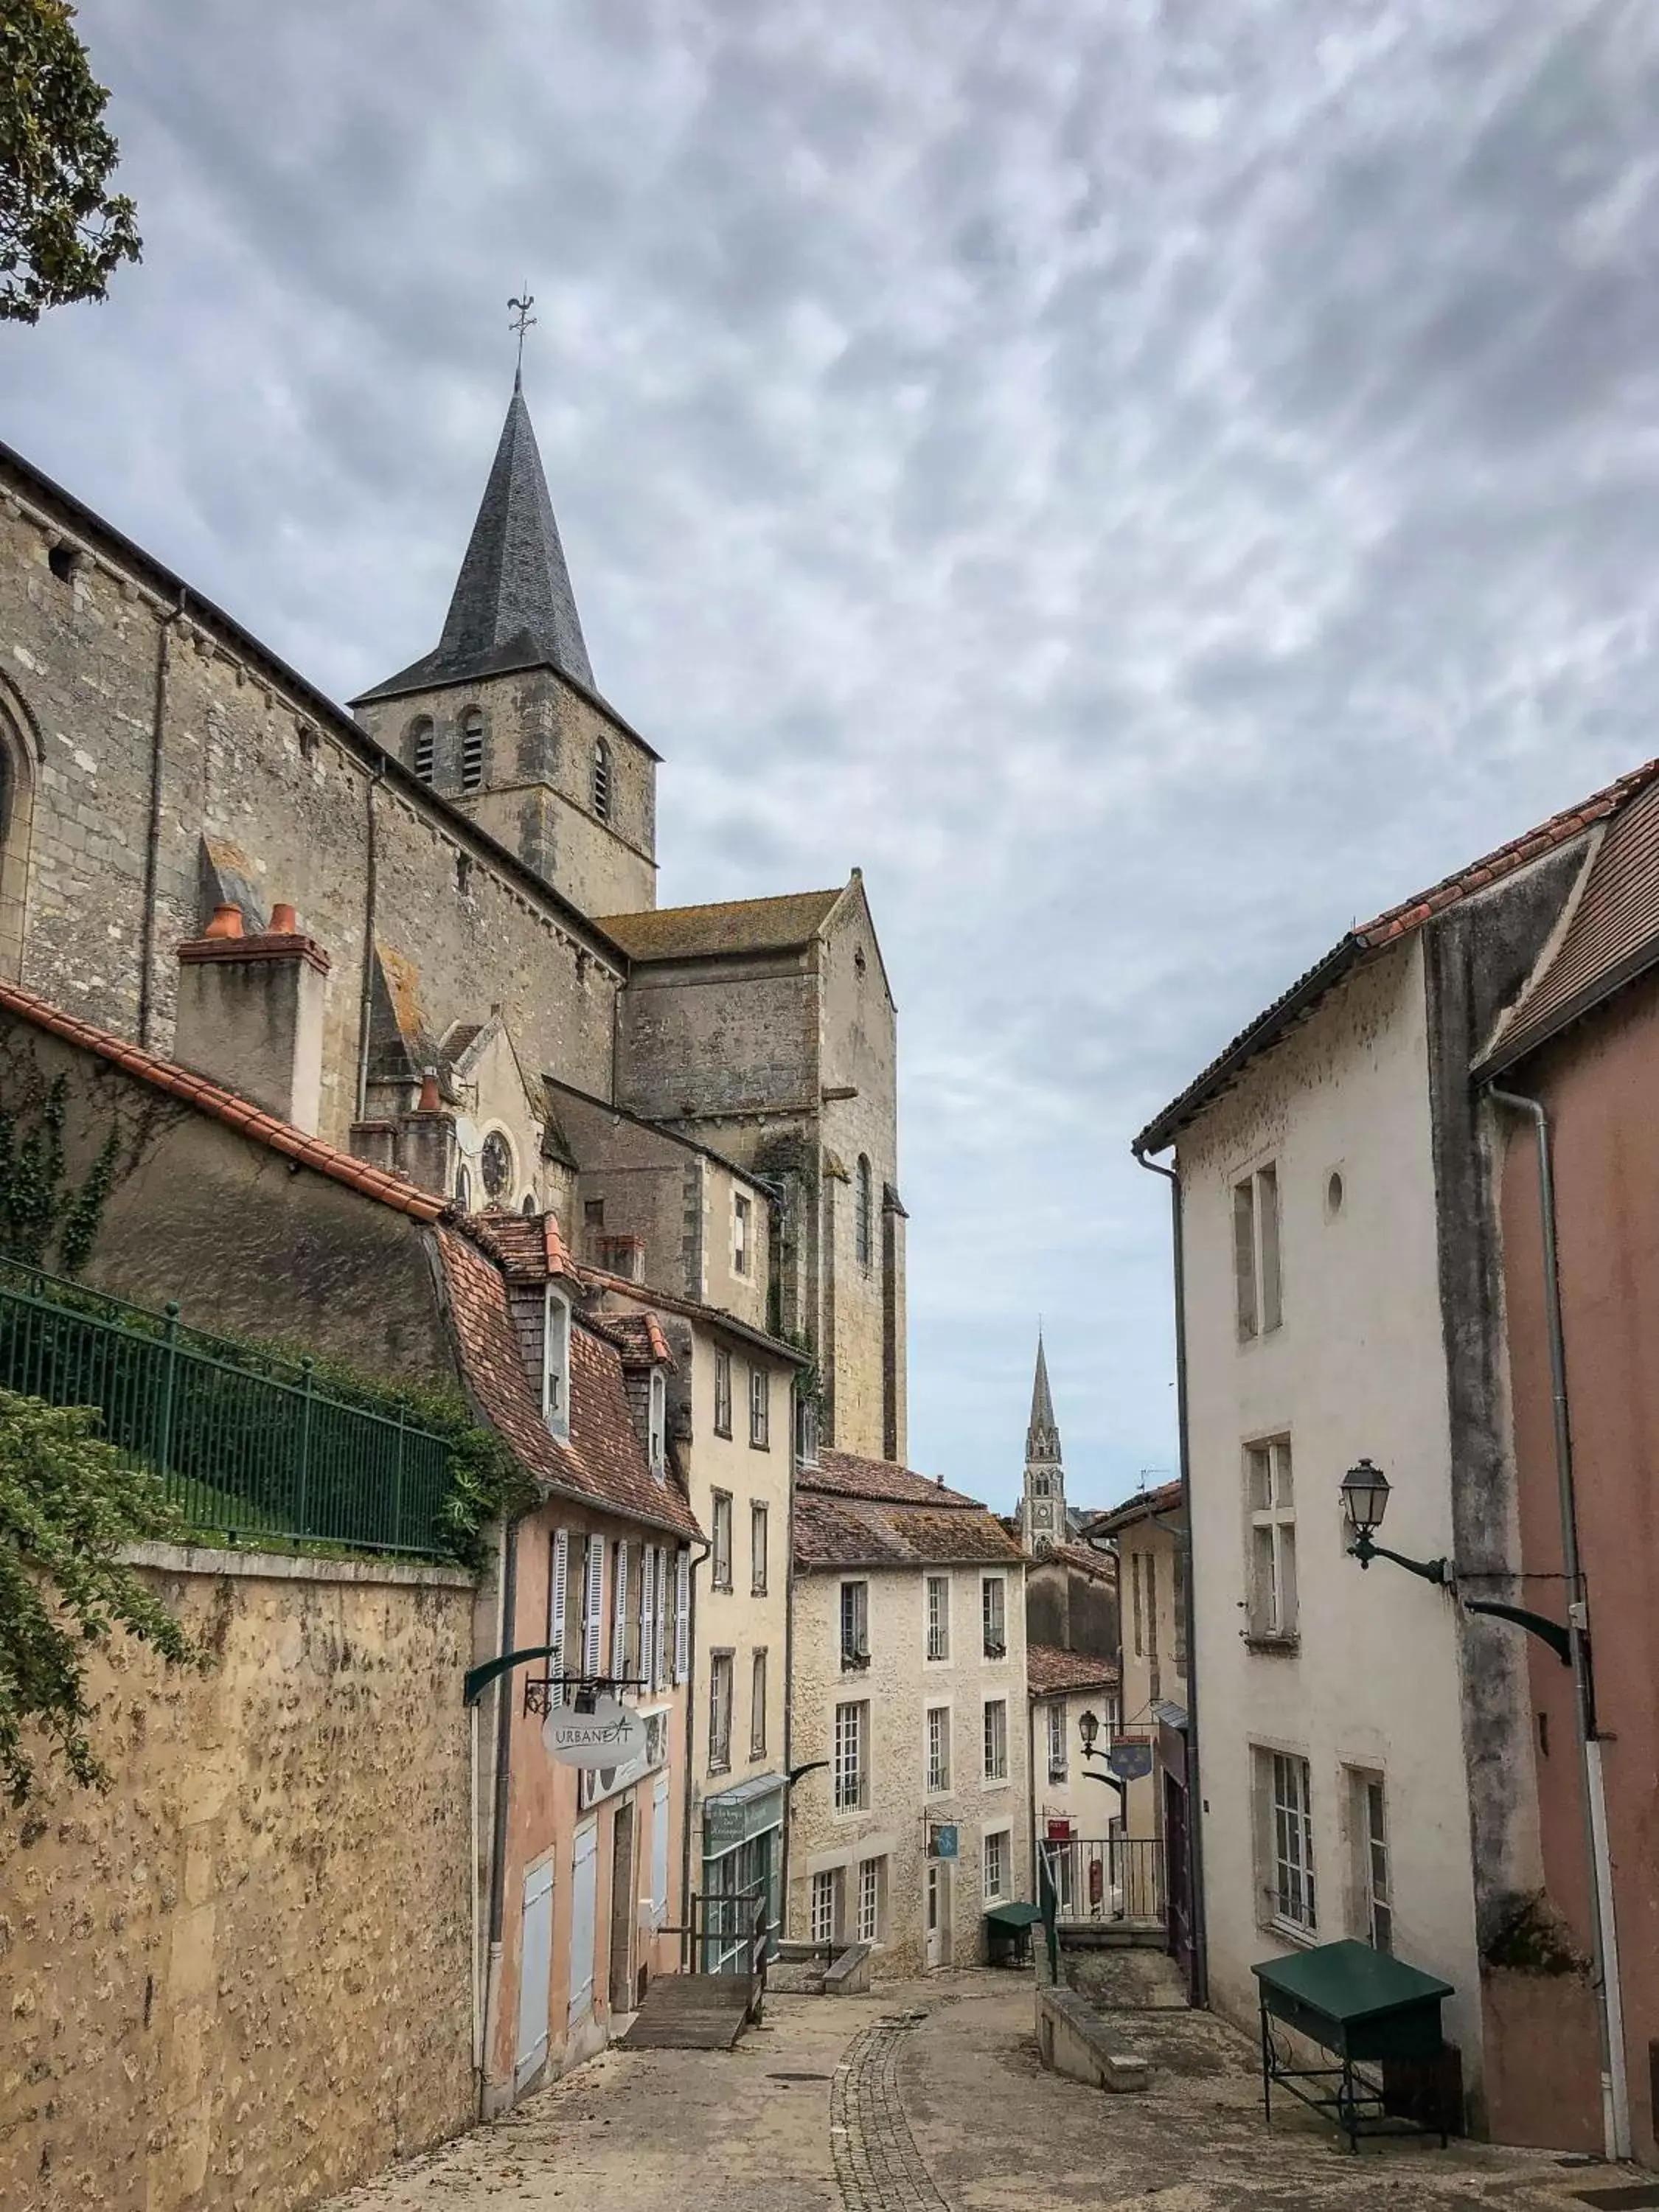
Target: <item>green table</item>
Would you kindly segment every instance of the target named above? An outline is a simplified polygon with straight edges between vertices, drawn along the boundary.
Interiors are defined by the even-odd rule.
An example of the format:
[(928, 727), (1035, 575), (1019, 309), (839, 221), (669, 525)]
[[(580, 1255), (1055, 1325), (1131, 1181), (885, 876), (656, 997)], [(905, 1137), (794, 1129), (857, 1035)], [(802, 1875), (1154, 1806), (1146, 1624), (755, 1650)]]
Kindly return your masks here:
[(984, 1914), (988, 1964), (1022, 1964), (1030, 1960), (1030, 1929), (1043, 1917), (1038, 1906), (1030, 1903), (1015, 1902), (988, 1907)]
[[(1453, 1986), (1355, 1940), (1344, 1940), (1255, 1965), (1251, 1968), (1258, 1981), (1264, 2106), (1270, 2123), (1272, 2086), (1276, 2081), (1306, 2105), (1336, 2121), (1356, 2154), (1359, 2134), (1384, 2132), (1397, 2120), (1384, 2106), (1383, 2087), (1359, 2070), (1365, 2064), (1436, 2066), (1445, 2049), (1439, 2014)], [(1270, 2023), (1274, 2018), (1330, 2052), (1338, 2063), (1326, 2068), (1292, 2068), (1281, 2059), (1274, 2047)], [(1448, 2138), (1444, 2098), (1438, 2105), (1438, 2130), (1443, 2148)]]

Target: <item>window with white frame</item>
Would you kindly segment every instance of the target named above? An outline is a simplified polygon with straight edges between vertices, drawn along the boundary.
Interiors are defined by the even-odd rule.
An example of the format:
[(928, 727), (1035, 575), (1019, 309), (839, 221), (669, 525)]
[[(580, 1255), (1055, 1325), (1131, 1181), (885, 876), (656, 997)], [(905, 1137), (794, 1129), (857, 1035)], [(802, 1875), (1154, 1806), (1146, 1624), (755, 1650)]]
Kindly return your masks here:
[(769, 1581), (769, 1516), (768, 1505), (763, 1502), (751, 1500), (751, 1595), (759, 1595), (767, 1594)]
[(751, 1663), (751, 1723), (749, 1755), (752, 1761), (764, 1757), (767, 1750), (767, 1697), (768, 1652), (764, 1647), (753, 1651)]
[(1237, 1328), (1240, 1341), (1248, 1341), (1279, 1328), (1282, 1319), (1279, 1240), (1279, 1200), (1275, 1165), (1269, 1164), (1239, 1180), (1234, 1186), (1233, 1209)]
[(1006, 1654), (1006, 1577), (1000, 1575), (988, 1575), (981, 1577), (983, 1644), (984, 1656), (988, 1659), (1001, 1659)]
[(1264, 1922), (1297, 1935), (1314, 1934), (1317, 1925), (1309, 1764), (1304, 1758), (1258, 1747), (1255, 1754), (1260, 1881)]
[(649, 1467), (653, 1476), (659, 1482), (665, 1479), (666, 1383), (661, 1370), (653, 1368), (649, 1377), (647, 1433)]
[(543, 1418), (551, 1433), (563, 1440), (569, 1437), (570, 1307), (564, 1296), (550, 1285), (544, 1294), (542, 1403)]
[(947, 1705), (927, 1707), (926, 1714), (926, 1789), (930, 1795), (948, 1791), (950, 1785), (951, 1709)]
[(1297, 1634), (1297, 1613), (1294, 1498), (1290, 1437), (1280, 1437), (1248, 1446), (1245, 1453), (1249, 1528), (1249, 1623), (1251, 1635), (1266, 1639), (1289, 1639)]
[(1135, 1657), (1146, 1656), (1146, 1626), (1142, 1571), (1146, 1555), (1139, 1550), (1132, 1550), (1129, 1554), (1132, 1600), (1133, 1650)]
[(1356, 1920), (1354, 1933), (1380, 1953), (1392, 1954), (1394, 1923), (1391, 1876), (1383, 1779), (1380, 1774), (1349, 1768), (1350, 1816), (1354, 1848)]
[(757, 1367), (750, 1372), (750, 1443), (752, 1449), (769, 1449), (769, 1395), (770, 1376), (769, 1370)]
[(871, 1655), (868, 1620), (868, 1581), (843, 1581), (840, 1587), (840, 1645), (841, 1664), (843, 1670), (867, 1667)]
[(712, 1494), (713, 1540), (711, 1577), (713, 1589), (729, 1592), (733, 1587), (732, 1567), (732, 1500), (730, 1493), (716, 1490)]
[(1052, 1783), (1064, 1782), (1067, 1778), (1069, 1770), (1066, 1725), (1067, 1711), (1064, 1702), (1051, 1702), (1047, 1708), (1048, 1778)]
[(1008, 1776), (1007, 1704), (1005, 1699), (986, 1700), (983, 1713), (983, 1763), (984, 1778), (988, 1783), (1006, 1782)]
[(866, 1759), (869, 1707), (866, 1702), (838, 1704), (836, 1707), (833, 1776), (835, 1809), (839, 1813), (863, 1809), (867, 1805), (869, 1777)]
[(708, 1762), (710, 1772), (723, 1771), (730, 1768), (734, 1654), (728, 1650), (710, 1653), (709, 1751)]
[(1004, 1899), (1008, 1893), (1011, 1853), (1011, 1831), (1006, 1828), (988, 1832), (983, 1838), (983, 1895), (986, 1901), (990, 1902)]
[(860, 1861), (858, 1870), (859, 1887), (858, 1941), (866, 1943), (880, 1942), (883, 1895), (885, 1885), (885, 1859), (878, 1857)]
[(728, 1438), (732, 1434), (732, 1364), (730, 1352), (720, 1347), (715, 1352), (714, 1428), (716, 1434)]
[(928, 1575), (926, 1578), (926, 1656), (928, 1661), (941, 1662), (948, 1660), (950, 1654), (950, 1578), (948, 1575)]
[(795, 1419), (795, 1458), (797, 1466), (803, 1468), (817, 1467), (819, 1461), (819, 1410), (817, 1397), (798, 1389), (794, 1398)]
[(751, 1267), (752, 1237), (752, 1200), (741, 1194), (733, 1194), (732, 1261), (734, 1272), (740, 1276), (749, 1276)]
[(838, 1939), (842, 1869), (835, 1869), (814, 1873), (811, 1878), (811, 1940), (815, 1943), (830, 1943)]

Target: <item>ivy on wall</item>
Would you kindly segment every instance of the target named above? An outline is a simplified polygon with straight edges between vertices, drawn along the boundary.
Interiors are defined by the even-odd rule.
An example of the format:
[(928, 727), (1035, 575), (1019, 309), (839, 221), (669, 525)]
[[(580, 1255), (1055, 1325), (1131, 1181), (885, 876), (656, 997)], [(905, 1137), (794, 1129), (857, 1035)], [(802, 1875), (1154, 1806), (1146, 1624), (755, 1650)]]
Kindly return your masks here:
[(78, 1185), (68, 1180), (63, 1141), (68, 1094), (67, 1077), (57, 1075), (34, 1110), (22, 1114), (0, 1105), (0, 1251), (29, 1266), (52, 1265), (58, 1273), (72, 1277), (80, 1273), (90, 1255), (114, 1176), (118, 1149), (118, 1133), (113, 1127), (87, 1175)]

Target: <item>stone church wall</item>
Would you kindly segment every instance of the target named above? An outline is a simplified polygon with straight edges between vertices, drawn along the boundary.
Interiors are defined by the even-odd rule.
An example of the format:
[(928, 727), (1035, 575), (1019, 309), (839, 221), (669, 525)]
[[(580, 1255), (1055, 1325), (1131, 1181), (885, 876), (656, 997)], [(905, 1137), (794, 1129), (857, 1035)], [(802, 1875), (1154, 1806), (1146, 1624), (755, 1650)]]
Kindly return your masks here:
[[(424, 1022), (434, 1034), (502, 1005), (529, 1068), (555, 1071), (588, 1090), (608, 1091), (619, 962), (460, 817), (427, 799), (404, 775), (381, 771), (362, 733), (221, 619), (192, 605), (167, 628), (165, 677), (157, 676), (169, 581), (120, 541), (100, 537), (82, 509), (57, 510), (33, 478), (0, 486), (0, 703), (33, 756), (35, 786), (21, 981), (59, 1005), (128, 1037), (139, 1032), (154, 726), (159, 691), (164, 720), (149, 1042), (165, 1053), (171, 1045), (176, 945), (205, 920), (202, 838), (213, 838), (264, 905), (287, 899), (330, 956), (322, 1134), (343, 1142), (355, 1112), (363, 950), (370, 928), (370, 805), (374, 813), (373, 933), (415, 963)], [(62, 577), (48, 563), (54, 546), (74, 567)]]
[(281, 2212), (347, 2186), (467, 2126), (472, 2114), (468, 1735), (459, 1690), (471, 1650), (471, 1583), (449, 1571), (152, 1548), (147, 1574), (212, 1656), (204, 1672), (169, 1671), (127, 1638), (91, 1656), (95, 1744), (114, 1776), (106, 1796), (52, 1778), (42, 1798), (0, 1823), (0, 1942), (8, 2014), (0, 2085), (0, 2203), (14, 2212), (95, 2204), (104, 2212), (227, 2212), (255, 2203)]

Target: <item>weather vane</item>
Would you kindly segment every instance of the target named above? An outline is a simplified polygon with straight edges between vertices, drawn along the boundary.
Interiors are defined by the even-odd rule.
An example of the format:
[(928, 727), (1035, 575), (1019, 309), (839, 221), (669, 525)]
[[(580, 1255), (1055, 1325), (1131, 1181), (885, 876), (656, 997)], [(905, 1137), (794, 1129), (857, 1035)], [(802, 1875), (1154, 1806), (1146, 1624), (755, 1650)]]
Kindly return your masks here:
[(524, 338), (526, 329), (534, 325), (537, 319), (530, 312), (534, 304), (534, 296), (529, 294), (526, 285), (522, 297), (509, 299), (509, 327), (518, 334), (518, 357), (515, 375), (521, 374)]

